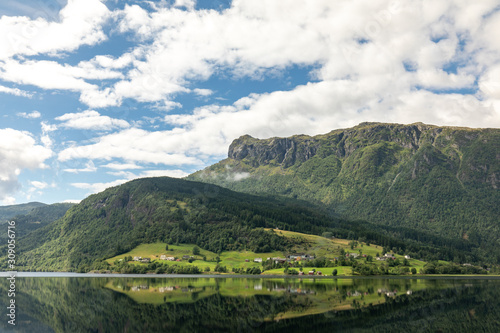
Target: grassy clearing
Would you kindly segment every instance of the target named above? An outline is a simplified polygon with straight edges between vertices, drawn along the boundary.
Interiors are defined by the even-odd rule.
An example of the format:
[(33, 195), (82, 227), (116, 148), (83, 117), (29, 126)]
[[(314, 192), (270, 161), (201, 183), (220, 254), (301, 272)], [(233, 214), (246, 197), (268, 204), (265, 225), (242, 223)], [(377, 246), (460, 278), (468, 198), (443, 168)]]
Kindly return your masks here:
[[(257, 258), (262, 258), (264, 262), (268, 258), (279, 257), (284, 258), (287, 254), (308, 254), (318, 258), (323, 257), (332, 260), (341, 256), (341, 249), (346, 253), (355, 253), (375, 258), (377, 254), (381, 255), (383, 248), (377, 245), (360, 243), (353, 247), (350, 241), (343, 239), (334, 239), (288, 231), (273, 229), (278, 235), (291, 239), (295, 245), (289, 253), (277, 251), (266, 253), (255, 253), (251, 251), (228, 251), (220, 254), (220, 266), (226, 266), (228, 274), (233, 268), (244, 269), (257, 267), (262, 269), (262, 264), (253, 261)], [(161, 261), (170, 264), (175, 264), (181, 266), (197, 266), (203, 272), (207, 266), (212, 273), (217, 264), (216, 260), (217, 254), (200, 248), (200, 255), (193, 255), (194, 244), (168, 245), (168, 251), (165, 243), (154, 243), (152, 244), (143, 244), (126, 253), (111, 258), (106, 261), (111, 264), (128, 256), (135, 257), (149, 258), (153, 261), (160, 261), (160, 256), (164, 255), (182, 260), (173, 262), (167, 261)], [(304, 275), (314, 268), (331, 277), (333, 269), (337, 269), (337, 276), (352, 276), (352, 270), (350, 266), (326, 267), (325, 268), (311, 267), (303, 267)], [(409, 259), (410, 268), (416, 268), (418, 273), (423, 268), (426, 262), (414, 259)], [(279, 275), (283, 274), (283, 268), (267, 270), (262, 274), (269, 275), (275, 274)], [(195, 259), (192, 263), (182, 259), (186, 254)], [(372, 265), (384, 265), (383, 261), (373, 260)], [(405, 256), (395, 254), (395, 257), (403, 261)], [(139, 265), (147, 265), (134, 261), (130, 264)], [(357, 259), (364, 262), (364, 258)]]
[(215, 253), (201, 249), (200, 250), (200, 255), (193, 256), (193, 249), (195, 245), (191, 244), (168, 245), (168, 250), (166, 250), (166, 243), (154, 243), (150, 244), (142, 244), (128, 252), (114, 257), (107, 260), (108, 263), (112, 264), (115, 260), (119, 260), (124, 258), (127, 256), (139, 256), (143, 258), (149, 258), (153, 261), (154, 260), (159, 260), (160, 256), (163, 255), (180, 258), (185, 255), (189, 255), (197, 259), (201, 260), (205, 256), (208, 261), (213, 260), (218, 256)]

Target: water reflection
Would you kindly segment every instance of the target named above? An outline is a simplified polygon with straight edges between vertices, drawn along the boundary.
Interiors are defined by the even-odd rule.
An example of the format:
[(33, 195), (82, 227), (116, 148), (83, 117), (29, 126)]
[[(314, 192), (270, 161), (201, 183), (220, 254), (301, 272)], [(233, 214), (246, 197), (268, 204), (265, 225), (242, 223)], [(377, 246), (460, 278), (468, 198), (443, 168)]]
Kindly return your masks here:
[[(203, 278), (101, 278), (18, 278), (16, 299), (19, 323), (13, 331), (5, 321), (0, 323), (0, 331), (26, 332), (230, 332), (331, 331), (332, 325), (339, 331), (381, 331), (385, 332), (406, 330), (410, 332), (462, 330), (499, 331), (500, 304), (500, 280), (443, 280), (401, 279), (340, 279), (336, 280), (290, 279)], [(5, 309), (7, 298), (7, 284), (3, 280), (0, 284), (0, 306)]]

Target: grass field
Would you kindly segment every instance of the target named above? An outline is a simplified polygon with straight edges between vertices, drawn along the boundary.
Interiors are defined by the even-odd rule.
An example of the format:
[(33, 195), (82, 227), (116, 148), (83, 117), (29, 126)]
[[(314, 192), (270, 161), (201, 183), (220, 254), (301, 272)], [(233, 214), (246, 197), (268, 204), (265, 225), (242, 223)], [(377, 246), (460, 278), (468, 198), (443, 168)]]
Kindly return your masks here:
[[(331, 239), (315, 235), (311, 235), (276, 229), (272, 230), (279, 235), (291, 239), (295, 245), (289, 253), (285, 253), (277, 251), (266, 253), (255, 253), (251, 251), (228, 251), (220, 254), (220, 265), (227, 267), (227, 272), (231, 274), (232, 268), (245, 269), (255, 267), (262, 268), (262, 263), (253, 262), (255, 258), (262, 258), (265, 262), (267, 258), (279, 257), (284, 258), (288, 254), (302, 253), (311, 255), (317, 258), (323, 257), (332, 260), (341, 256), (341, 249), (347, 253), (355, 253), (375, 258), (377, 254), (382, 255), (382, 246), (357, 242), (357, 246), (352, 246), (349, 240), (335, 238)], [(216, 260), (217, 254), (200, 248), (200, 255), (193, 255), (194, 244), (168, 245), (168, 251), (165, 243), (141, 244), (128, 252), (106, 260), (111, 266), (118, 260), (123, 259), (128, 256), (135, 257), (149, 258), (153, 261), (160, 261), (161, 255), (182, 259), (187, 254), (195, 259), (191, 264), (186, 260), (174, 261), (161, 261), (170, 265), (175, 264), (181, 266), (196, 266), (203, 272), (207, 266), (212, 273), (217, 264)], [(349, 276), (353, 274), (351, 266), (327, 267), (325, 268), (303, 267), (304, 275), (314, 268), (331, 277), (333, 269), (337, 269), (337, 276)], [(414, 259), (409, 259), (410, 268), (416, 268), (418, 273), (427, 262)], [(266, 270), (263, 274), (267, 275), (274, 274), (279, 275), (283, 274), (283, 268)], [(383, 262), (374, 260), (371, 265), (382, 265)], [(147, 265), (133, 260), (130, 264), (139, 265)], [(395, 257), (404, 260), (404, 256), (395, 254)], [(359, 261), (365, 261), (361, 257)]]

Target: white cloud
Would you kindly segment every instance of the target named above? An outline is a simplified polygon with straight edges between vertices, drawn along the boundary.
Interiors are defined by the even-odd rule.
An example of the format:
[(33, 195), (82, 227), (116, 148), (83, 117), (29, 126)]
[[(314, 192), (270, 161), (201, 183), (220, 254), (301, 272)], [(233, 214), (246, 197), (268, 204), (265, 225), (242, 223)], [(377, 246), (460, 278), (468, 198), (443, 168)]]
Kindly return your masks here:
[(5, 93), (17, 96), (25, 97), (30, 98), (33, 96), (32, 94), (25, 91), (21, 90), (17, 88), (13, 88), (7, 87), (0, 85), (0, 93)]
[(17, 113), (18, 116), (23, 118), (30, 119), (34, 119), (42, 117), (40, 112), (35, 110), (36, 111), (34, 111), (30, 113), (23, 112), (19, 113)]
[(190, 174), (182, 170), (147, 170), (149, 171), (142, 172), (139, 176), (139, 178), (148, 177), (166, 177), (181, 178), (185, 177), (189, 175)]
[(0, 200), (11, 200), (7, 198), (21, 188), (18, 182), (18, 177), (21, 173), (23, 169), (42, 169), (48, 167), (43, 163), (53, 155), (51, 150), (37, 144), (33, 138), (29, 133), (7, 128), (8, 129), (0, 129)]
[(115, 170), (124, 170), (141, 169), (144, 167), (140, 166), (130, 163), (126, 164), (112, 163), (108, 163), (110, 164), (103, 165), (103, 167)]
[(45, 182), (35, 181), (31, 181), (30, 184), (37, 189), (44, 189), (48, 187), (49, 185), (49, 184)]
[(10, 196), (5, 196), (7, 197), (3, 197), (2, 202), (3, 205), (14, 205), (16, 203), (16, 199), (15, 198)]
[(69, 203), (78, 204), (82, 201), (81, 200), (77, 200), (69, 199), (68, 200), (64, 200), (63, 203)]
[(138, 175), (130, 172), (126, 172), (122, 171), (114, 174), (115, 176), (119, 176), (124, 177), (110, 182), (104, 183), (76, 183), (70, 184), (77, 188), (89, 190), (89, 194), (101, 192), (110, 187), (117, 186), (129, 181), (140, 178), (153, 177), (162, 177), (166, 176), (169, 177), (180, 178), (184, 177), (189, 174), (181, 170), (149, 170), (145, 171)]
[(89, 194), (101, 192), (107, 189), (108, 188), (121, 185), (129, 180), (127, 179), (119, 179), (114, 181), (105, 183), (72, 183), (71, 185), (77, 188), (82, 189), (89, 190)]
[(6, 60), (4, 63), (0, 62), (0, 78), (4, 80), (21, 84), (37, 86), (44, 89), (52, 89), (78, 91), (94, 89), (94, 85), (88, 83), (82, 78), (76, 75), (74, 67), (62, 65), (54, 61), (35, 61), (31, 60), (22, 62), (15, 60)]
[(213, 91), (209, 89), (202, 89), (198, 88), (193, 90), (194, 93), (200, 96), (209, 96), (213, 94)]
[(53, 142), (52, 138), (50, 137), (50, 133), (58, 129), (57, 128), (57, 127), (46, 122), (41, 122), (41, 128), (42, 130), (41, 141), (45, 148), (51, 149)]
[(33, 20), (25, 16), (21, 17), (14, 17), (4, 16), (0, 17), (0, 43), (2, 47), (0, 51), (0, 59), (6, 59), (16, 55), (56, 54), (60, 52), (72, 51), (83, 45), (93, 45), (107, 39), (100, 26), (109, 18), (110, 13), (106, 6), (99, 0), (69, 0), (66, 6), (59, 12), (59, 20), (53, 22), (41, 17)]
[(84, 168), (75, 168), (63, 169), (64, 172), (73, 173), (90, 172), (96, 172), (97, 170), (97, 168), (92, 161), (88, 161), (90, 162), (87, 162)]
[(89, 110), (78, 113), (68, 113), (54, 119), (63, 122), (60, 126), (67, 128), (75, 129), (94, 130), (111, 130), (117, 128), (127, 128), (131, 126), (127, 121), (119, 119), (115, 119), (105, 116), (100, 115), (97, 111), (92, 110)]
[(196, 4), (196, 1), (194, 0), (175, 0), (174, 7), (183, 7), (189, 10), (193, 10)]
[(121, 159), (128, 163), (138, 162), (171, 165), (200, 165), (201, 163), (198, 158), (186, 155), (186, 153), (183, 149), (185, 145), (179, 147), (177, 138), (183, 135), (177, 131), (166, 131), (150, 132), (136, 128), (132, 128), (100, 137), (97, 143), (91, 145), (70, 147), (60, 152), (58, 158), (61, 161), (65, 161), (80, 158), (110, 160), (114, 158)]

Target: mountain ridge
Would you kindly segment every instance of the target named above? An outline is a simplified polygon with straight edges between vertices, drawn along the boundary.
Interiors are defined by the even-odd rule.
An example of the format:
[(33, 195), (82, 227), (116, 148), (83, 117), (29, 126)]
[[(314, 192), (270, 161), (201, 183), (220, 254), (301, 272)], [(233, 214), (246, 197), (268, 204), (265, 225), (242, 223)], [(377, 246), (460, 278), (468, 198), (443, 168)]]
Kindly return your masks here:
[(477, 129), (462, 127), (446, 127), (416, 123), (407, 125), (379, 123), (362, 123), (352, 128), (334, 130), (328, 133), (314, 136), (297, 135), (286, 138), (255, 139), (247, 135), (234, 140), (228, 151), (228, 158), (191, 175), (187, 179), (216, 184), (233, 190), (255, 194), (278, 195), (297, 198), (324, 205), (343, 218), (364, 220), (385, 225), (402, 225), (439, 234), (451, 238), (462, 238), (469, 239), (490, 249), (498, 245), (500, 211), (498, 207), (500, 180), (500, 129)]

